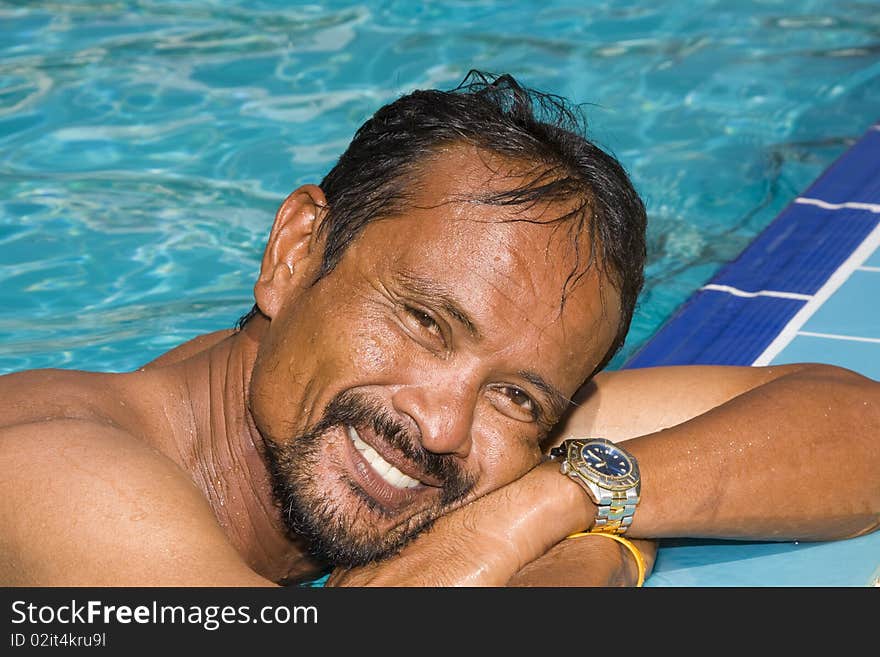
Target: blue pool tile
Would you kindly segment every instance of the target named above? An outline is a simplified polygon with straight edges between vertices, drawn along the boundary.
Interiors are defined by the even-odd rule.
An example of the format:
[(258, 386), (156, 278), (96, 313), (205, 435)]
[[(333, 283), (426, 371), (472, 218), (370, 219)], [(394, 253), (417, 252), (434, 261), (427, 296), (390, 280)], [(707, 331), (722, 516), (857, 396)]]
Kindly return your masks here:
[(769, 297), (742, 298), (724, 292), (705, 290), (694, 295), (682, 308), (650, 341), (626, 363), (626, 367), (637, 367), (663, 365), (699, 364), (750, 365), (806, 302), (798, 300)]
[(875, 380), (880, 380), (880, 343), (875, 343), (833, 339), (810, 336), (798, 335), (773, 359), (772, 364), (781, 364), (807, 362), (816, 362), (832, 364), (855, 371)]
[(850, 276), (834, 293), (807, 321), (800, 330), (804, 331), (880, 339), (880, 272), (858, 271), (853, 271)]
[(864, 210), (849, 209), (829, 210), (810, 205), (792, 203), (737, 258), (718, 273), (711, 283), (727, 285), (749, 292), (768, 290), (809, 294), (814, 294), (880, 222), (880, 215)]
[(864, 136), (850, 148), (833, 164), (804, 192), (801, 196), (820, 199), (832, 203), (856, 202), (880, 204), (880, 178), (877, 174), (877, 154), (880, 150), (880, 130), (868, 130)]

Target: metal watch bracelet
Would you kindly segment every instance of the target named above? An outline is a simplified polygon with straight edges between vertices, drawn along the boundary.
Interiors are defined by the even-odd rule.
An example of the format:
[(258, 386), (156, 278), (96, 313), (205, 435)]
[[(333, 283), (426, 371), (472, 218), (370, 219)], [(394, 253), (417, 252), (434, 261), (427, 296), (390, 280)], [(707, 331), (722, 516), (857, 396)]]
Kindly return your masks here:
[(632, 522), (636, 507), (640, 498), (634, 487), (623, 491), (604, 491), (597, 506), (597, 514), (594, 524), (589, 531), (617, 534), (624, 534)]

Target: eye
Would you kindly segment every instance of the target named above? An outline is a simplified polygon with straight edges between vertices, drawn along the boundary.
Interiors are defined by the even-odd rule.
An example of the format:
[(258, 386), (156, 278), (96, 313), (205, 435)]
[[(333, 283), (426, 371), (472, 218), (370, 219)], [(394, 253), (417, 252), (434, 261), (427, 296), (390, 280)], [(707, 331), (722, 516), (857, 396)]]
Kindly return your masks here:
[(441, 324), (430, 312), (408, 304), (399, 304), (398, 309), (398, 317), (405, 327), (407, 332), (414, 340), (433, 352), (442, 352), (446, 350), (447, 344), (447, 339)]
[(535, 408), (535, 404), (529, 395), (520, 389), (512, 386), (505, 386), (501, 389), (515, 404), (530, 412), (534, 412)]
[(441, 328), (431, 315), (426, 312), (414, 307), (406, 305), (405, 308), (406, 312), (420, 325), (434, 335), (441, 335)]
[(539, 413), (538, 405), (529, 394), (516, 386), (506, 385), (500, 385), (494, 388), (502, 399), (496, 403), (501, 411), (517, 420), (526, 421), (534, 421), (538, 419)]

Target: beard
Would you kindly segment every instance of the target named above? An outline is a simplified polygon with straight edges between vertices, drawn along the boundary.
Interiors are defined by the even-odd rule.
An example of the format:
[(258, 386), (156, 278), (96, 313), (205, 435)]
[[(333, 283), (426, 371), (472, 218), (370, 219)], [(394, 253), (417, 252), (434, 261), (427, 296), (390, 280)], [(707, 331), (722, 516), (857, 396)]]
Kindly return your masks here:
[[(473, 488), (474, 482), (454, 456), (437, 454), (425, 450), (406, 424), (400, 422), (380, 404), (359, 393), (346, 390), (333, 398), (326, 408), (321, 419), (309, 430), (282, 443), (266, 437), (268, 463), (275, 500), (279, 504), (286, 527), (294, 539), (307, 541), (311, 557), (331, 566), (355, 567), (392, 556), (421, 533), (431, 527), (437, 518), (464, 498)], [(332, 427), (368, 426), (392, 448), (397, 450), (424, 473), (442, 482), (440, 499), (430, 506), (402, 519), (389, 530), (370, 524), (371, 514), (388, 514), (349, 477), (341, 477), (359, 507), (345, 512), (345, 504), (321, 488), (321, 483), (314, 478), (324, 459), (322, 455), (326, 434)]]

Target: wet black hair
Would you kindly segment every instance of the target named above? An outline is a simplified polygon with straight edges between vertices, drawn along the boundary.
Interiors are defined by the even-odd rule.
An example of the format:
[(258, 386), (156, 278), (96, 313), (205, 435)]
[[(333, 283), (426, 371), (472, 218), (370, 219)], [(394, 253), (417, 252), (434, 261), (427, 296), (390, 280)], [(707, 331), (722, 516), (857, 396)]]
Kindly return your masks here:
[[(621, 296), (621, 319), (614, 341), (595, 371), (603, 369), (624, 343), (644, 280), (646, 215), (644, 204), (619, 160), (588, 139), (583, 111), (559, 96), (522, 87), (510, 74), (498, 75), (471, 71), (456, 88), (449, 90), (416, 90), (382, 107), (360, 127), (346, 150), (320, 184), (327, 200), (327, 216), (321, 224), (325, 245), (318, 281), (336, 266), (346, 249), (369, 222), (402, 213), (415, 193), (421, 166), (435, 158), (440, 148), (460, 144), (472, 145), (526, 166), (526, 182), (500, 192), (490, 191), (462, 200), (517, 208), (510, 221), (528, 221), (568, 226), (576, 263), (563, 289), (562, 304), (569, 288), (594, 265), (599, 266)], [(541, 203), (563, 202), (570, 211), (549, 220), (529, 218), (522, 211)], [(239, 329), (260, 310), (255, 306), (237, 322)], [(589, 238), (588, 256), (583, 255), (583, 235)]]

